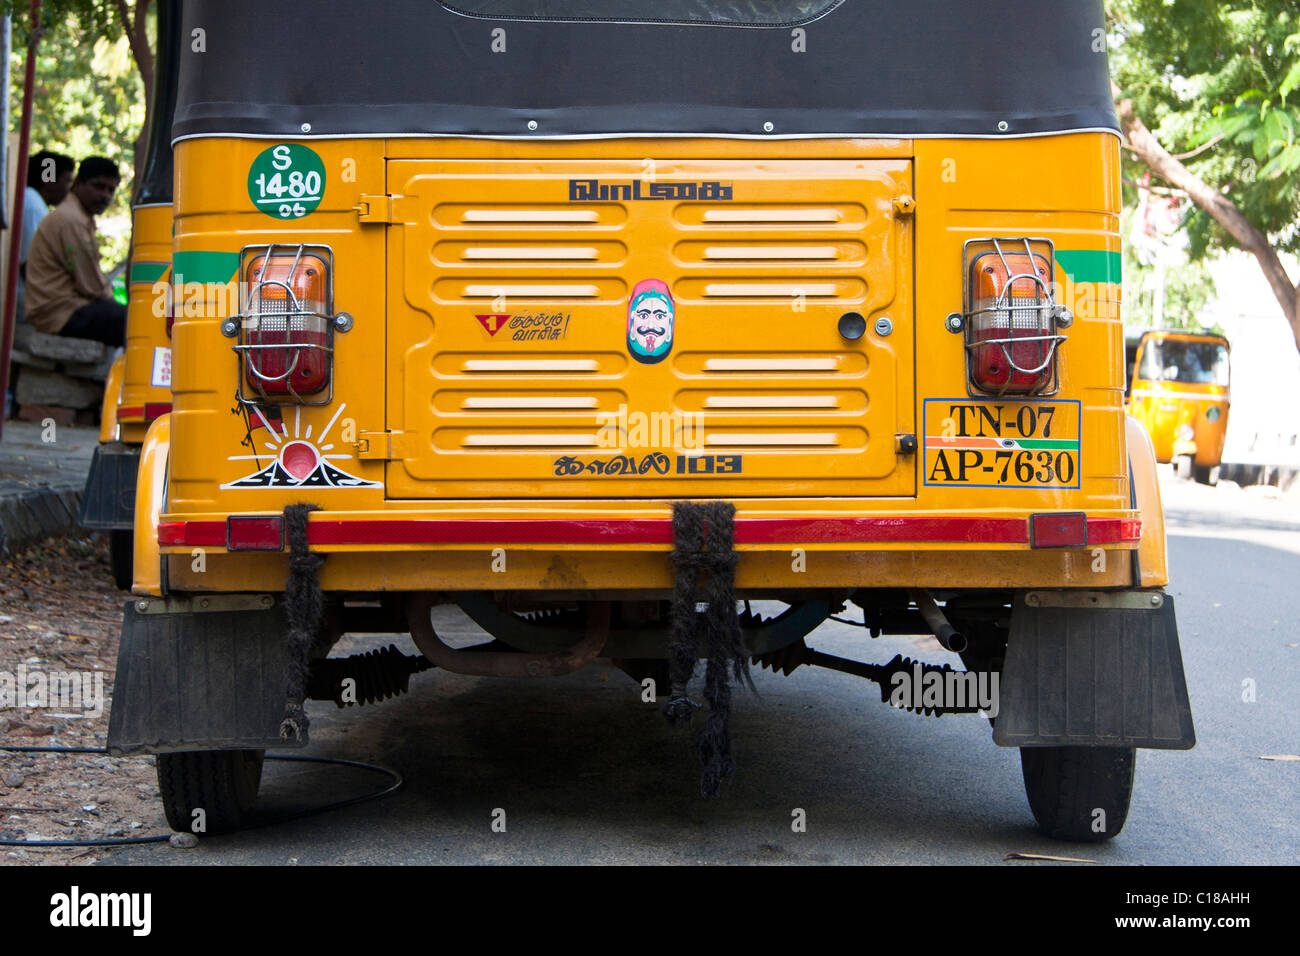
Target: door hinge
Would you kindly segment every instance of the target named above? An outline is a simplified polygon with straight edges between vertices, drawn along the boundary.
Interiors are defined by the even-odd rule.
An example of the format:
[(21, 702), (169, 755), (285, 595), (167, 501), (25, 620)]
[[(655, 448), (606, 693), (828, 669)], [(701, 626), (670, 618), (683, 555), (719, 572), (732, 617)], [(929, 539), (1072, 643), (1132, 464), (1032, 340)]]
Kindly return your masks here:
[(407, 208), (407, 197), (399, 195), (386, 195), (364, 194), (359, 197), (359, 202), (353, 207), (362, 223), (380, 223), (387, 224), (407, 222), (409, 218), (405, 215)]
[(357, 442), (352, 443), (359, 460), (397, 460), (405, 457), (405, 432), (381, 432), (361, 431)]

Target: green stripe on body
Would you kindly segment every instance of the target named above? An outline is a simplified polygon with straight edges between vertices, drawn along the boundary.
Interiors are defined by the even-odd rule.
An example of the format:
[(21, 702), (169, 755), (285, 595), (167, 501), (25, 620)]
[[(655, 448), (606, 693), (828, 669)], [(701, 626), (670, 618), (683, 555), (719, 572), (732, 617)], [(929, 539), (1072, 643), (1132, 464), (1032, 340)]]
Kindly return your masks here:
[(141, 261), (132, 263), (130, 269), (130, 282), (153, 284), (164, 276), (172, 264), (168, 262)]
[(1121, 283), (1122, 259), (1121, 253), (1103, 250), (1057, 250), (1055, 254), (1056, 260), (1075, 283)]
[(225, 284), (233, 279), (239, 268), (240, 253), (207, 251), (177, 251), (173, 257), (173, 271), (176, 283), (212, 283)]
[(1018, 446), (1025, 450), (1037, 450), (1041, 449), (1056, 450), (1076, 450), (1079, 446), (1079, 442), (1075, 440), (1018, 439), (1017, 439)]

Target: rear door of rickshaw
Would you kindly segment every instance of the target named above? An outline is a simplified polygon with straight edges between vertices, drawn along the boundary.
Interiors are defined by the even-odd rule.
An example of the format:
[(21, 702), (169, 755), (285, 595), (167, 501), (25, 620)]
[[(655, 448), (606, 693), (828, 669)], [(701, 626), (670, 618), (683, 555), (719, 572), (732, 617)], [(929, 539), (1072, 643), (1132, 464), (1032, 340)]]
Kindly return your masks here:
[(901, 435), (915, 435), (911, 218), (912, 168), (908, 157), (805, 160), (629, 158), (595, 142), (582, 152), (534, 143), (537, 159), (392, 158), (387, 167), (393, 213), (389, 237), (388, 347), (389, 496), (395, 498), (743, 496), (914, 495), (915, 460), (897, 452)]

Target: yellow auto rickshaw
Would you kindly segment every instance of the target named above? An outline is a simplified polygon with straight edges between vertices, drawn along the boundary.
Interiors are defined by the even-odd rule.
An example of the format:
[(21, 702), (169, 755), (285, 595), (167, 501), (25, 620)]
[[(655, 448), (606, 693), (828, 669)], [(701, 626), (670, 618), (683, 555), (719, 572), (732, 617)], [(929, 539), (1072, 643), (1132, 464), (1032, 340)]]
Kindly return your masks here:
[(170, 375), (171, 365), (169, 300), (172, 260), (172, 168), (171, 129), (176, 90), (179, 23), (175, 0), (159, 0), (157, 16), (156, 100), (150, 126), (144, 164), (132, 200), (132, 245), (128, 273), (128, 305), (125, 350), (112, 364), (103, 396), (100, 434), (81, 501), (78, 519), (81, 527), (109, 531), (112, 573), (119, 588), (130, 589), (133, 577), (135, 491), (140, 450), (150, 423), (171, 411)]
[[(1193, 746), (1151, 443), (1123, 408), (1119, 138), (1107, 73), (1101, 0), (938, 5), (911, 0), (722, 2), (710, 0), (390, 0), (384, 3), (184, 0), (175, 120), (173, 411), (152, 423), (142, 451), (137, 498), (134, 599), (127, 605), (109, 738), (113, 753), (155, 753), (167, 819), (187, 830), (199, 808), (210, 830), (239, 826), (257, 790), (265, 748), (307, 744), (309, 698), (361, 705), (405, 690), (415, 669), (540, 680), (605, 660), (631, 674), (675, 722), (703, 707), (691, 676), (706, 659), (699, 790), (712, 797), (734, 772), (727, 722), (749, 667), (829, 666), (875, 682), (882, 701), (919, 714), (990, 723), (994, 744), (1019, 750), (1031, 811), (1046, 834), (1073, 840), (1108, 840), (1124, 826), (1137, 749)], [(808, 636), (831, 615), (860, 625), (864, 646), (878, 634), (930, 634), (968, 669), (902, 658), (878, 666), (814, 650)], [(377, 652), (361, 660), (328, 656), (343, 633), (409, 632), (419, 653)], [(431, 612), (454, 604), (496, 640), (468, 649), (445, 642)]]
[(1209, 484), (1217, 483), (1227, 431), (1230, 397), (1229, 343), (1222, 335), (1174, 330), (1151, 330), (1129, 336), (1129, 409), (1151, 436), (1158, 462), (1173, 462), (1178, 476)]

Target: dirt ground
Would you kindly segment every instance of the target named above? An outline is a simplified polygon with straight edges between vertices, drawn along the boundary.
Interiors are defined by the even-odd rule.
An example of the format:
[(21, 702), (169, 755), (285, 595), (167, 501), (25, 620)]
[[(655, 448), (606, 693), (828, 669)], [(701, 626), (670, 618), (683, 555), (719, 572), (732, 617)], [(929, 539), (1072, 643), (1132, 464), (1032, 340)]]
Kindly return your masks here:
[[(110, 572), (106, 536), (90, 534), (48, 541), (0, 559), (0, 670), (16, 688), (19, 676), (28, 675), (25, 694), (0, 701), (0, 747), (17, 746), (102, 748), (105, 744), (125, 595), (115, 589)], [(159, 799), (152, 758), (16, 753), (0, 751), (0, 839), (21, 841), (123, 839), (169, 834)], [(83, 675), (83, 686), (94, 687), (102, 671), (104, 699), (87, 708), (58, 707), (32, 699), (35, 673), (75, 672)], [(113, 851), (110, 847), (47, 848), (0, 846), (0, 865), (93, 863)]]

